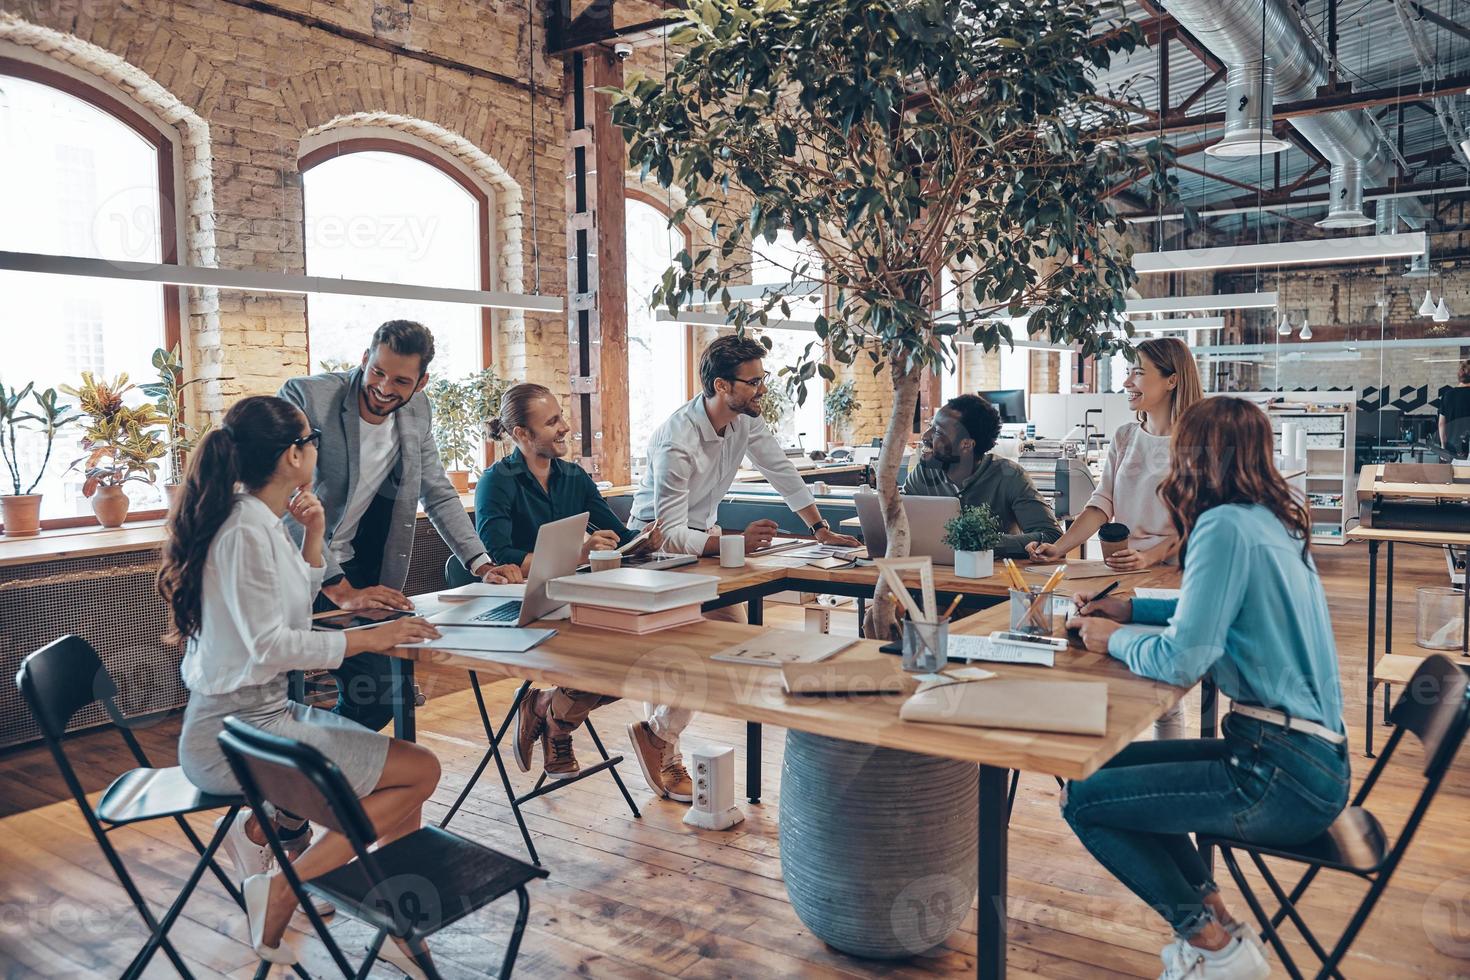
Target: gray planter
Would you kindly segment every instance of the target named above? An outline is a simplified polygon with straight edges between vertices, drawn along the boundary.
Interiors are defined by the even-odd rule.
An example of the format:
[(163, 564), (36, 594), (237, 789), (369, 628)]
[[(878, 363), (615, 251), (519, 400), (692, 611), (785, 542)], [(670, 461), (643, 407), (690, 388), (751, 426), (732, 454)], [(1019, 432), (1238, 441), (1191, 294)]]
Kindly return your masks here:
[(779, 818), (781, 862), (788, 894), (799, 917), (815, 936), (842, 952), (869, 958), (894, 959), (918, 955), (942, 943), (961, 923), (977, 892), (977, 769), (974, 765), (788, 730), (783, 766)]

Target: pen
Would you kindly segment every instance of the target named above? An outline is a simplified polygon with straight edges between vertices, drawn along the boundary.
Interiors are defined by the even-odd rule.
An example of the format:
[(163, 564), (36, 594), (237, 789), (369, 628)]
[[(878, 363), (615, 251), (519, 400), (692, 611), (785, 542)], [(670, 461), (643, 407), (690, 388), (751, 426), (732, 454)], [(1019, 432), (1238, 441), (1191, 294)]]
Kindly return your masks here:
[[(1096, 595), (1085, 605), (1090, 606), (1109, 596), (1120, 584), (1120, 580), (1115, 580)], [(1080, 607), (1076, 612), (1080, 615), (1084, 615)]]

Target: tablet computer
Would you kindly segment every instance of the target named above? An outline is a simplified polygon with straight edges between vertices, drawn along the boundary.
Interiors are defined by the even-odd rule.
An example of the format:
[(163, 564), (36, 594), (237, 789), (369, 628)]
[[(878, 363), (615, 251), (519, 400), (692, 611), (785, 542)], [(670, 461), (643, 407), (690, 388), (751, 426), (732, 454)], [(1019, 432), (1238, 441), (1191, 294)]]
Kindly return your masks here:
[(397, 619), (416, 615), (414, 610), (377, 609), (365, 609), (340, 612), (336, 614), (315, 619), (313, 623), (313, 629), (345, 631), (367, 628)]

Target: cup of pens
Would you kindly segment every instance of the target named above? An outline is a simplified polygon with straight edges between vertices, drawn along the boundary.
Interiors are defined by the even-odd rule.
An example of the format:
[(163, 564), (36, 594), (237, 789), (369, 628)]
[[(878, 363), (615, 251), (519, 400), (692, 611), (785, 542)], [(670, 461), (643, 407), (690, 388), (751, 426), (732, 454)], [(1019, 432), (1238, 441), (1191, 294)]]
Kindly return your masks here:
[(925, 673), (937, 672), (947, 665), (947, 645), (949, 633), (949, 619), (935, 621), (904, 619), (902, 633), (902, 667), (905, 671)]
[(1065, 565), (1056, 567), (1041, 586), (1031, 586), (1025, 580), (1020, 570), (1010, 559), (1006, 559), (1004, 569), (1009, 582), (1009, 627), (1011, 631), (1035, 635), (1051, 635), (1053, 631), (1055, 588), (1061, 581), (1065, 572)]

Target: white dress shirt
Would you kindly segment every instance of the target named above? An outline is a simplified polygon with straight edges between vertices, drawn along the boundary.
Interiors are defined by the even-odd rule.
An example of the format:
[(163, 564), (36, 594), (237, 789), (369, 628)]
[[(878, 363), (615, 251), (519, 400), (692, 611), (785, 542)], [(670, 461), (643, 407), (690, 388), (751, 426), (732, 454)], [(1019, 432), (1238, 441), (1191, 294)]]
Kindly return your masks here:
[(345, 564), (354, 556), (353, 541), (362, 518), (387, 477), (398, 461), (399, 445), (396, 420), (391, 416), (376, 424), (371, 423), (358, 416), (360, 450), (358, 482), (335, 530), (330, 544), (331, 556), (338, 566)]
[(260, 499), (248, 494), (236, 494), (234, 509), (211, 541), (202, 576), (200, 629), (188, 639), (181, 667), (182, 679), (191, 692), (216, 695), (270, 682), (288, 670), (336, 668), (341, 665), (346, 649), (345, 633), (311, 631), (312, 603), (322, 584), (324, 569), (308, 565), (279, 518)]
[(702, 554), (710, 535), (721, 533), (716, 520), (719, 504), (732, 484), (744, 459), (748, 458), (795, 513), (816, 503), (812, 493), (763, 420), (739, 414), (721, 435), (716, 432), (705, 408), (703, 396), (697, 397), (676, 411), (651, 436), (648, 452), (648, 466), (634, 495), (629, 525), (636, 529), (659, 519), (667, 552)]

